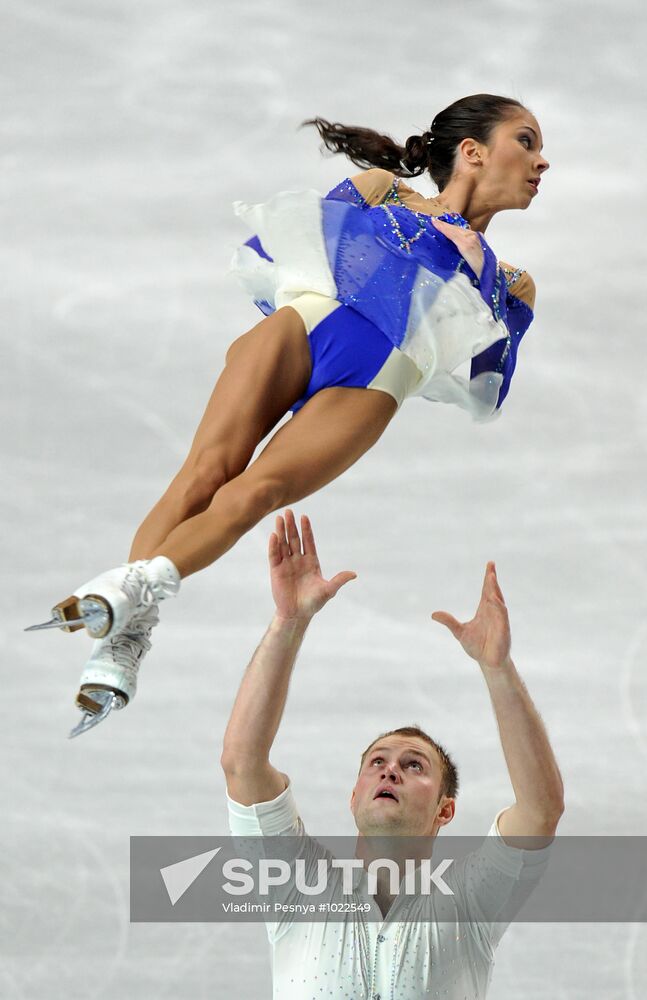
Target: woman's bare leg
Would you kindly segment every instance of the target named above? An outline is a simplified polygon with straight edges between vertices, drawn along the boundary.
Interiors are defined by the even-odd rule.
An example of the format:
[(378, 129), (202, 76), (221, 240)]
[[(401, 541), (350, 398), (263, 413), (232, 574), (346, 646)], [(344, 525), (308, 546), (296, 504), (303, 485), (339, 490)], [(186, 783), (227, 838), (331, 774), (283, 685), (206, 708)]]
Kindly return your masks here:
[(217, 490), (245, 469), (256, 447), (304, 392), (310, 379), (311, 355), (303, 322), (295, 310), (287, 306), (266, 318), (232, 344), (227, 354), (226, 365), (214, 389), (184, 464), (162, 497), (149, 513), (139, 528), (133, 541), (129, 561), (149, 558), (179, 524), (207, 508)]
[(221, 556), (246, 532), (270, 512), (307, 496), (329, 483), (357, 461), (380, 437), (396, 410), (396, 402), (390, 395), (379, 390), (348, 388), (329, 388), (316, 393), (297, 414), (274, 435), (258, 458), (244, 471), (221, 487), (206, 510), (180, 524), (152, 555), (164, 555), (174, 563), (183, 577), (202, 569)]

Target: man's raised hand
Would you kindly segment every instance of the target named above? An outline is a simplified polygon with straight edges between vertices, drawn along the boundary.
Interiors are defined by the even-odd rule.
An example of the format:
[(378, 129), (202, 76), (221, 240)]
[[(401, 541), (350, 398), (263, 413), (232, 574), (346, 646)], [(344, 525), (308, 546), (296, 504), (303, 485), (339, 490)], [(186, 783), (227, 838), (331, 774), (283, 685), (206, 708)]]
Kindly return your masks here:
[(276, 530), (269, 537), (269, 560), (272, 592), (276, 607), (276, 617), (285, 620), (307, 622), (333, 597), (343, 585), (356, 577), (356, 573), (348, 571), (340, 572), (330, 580), (325, 580), (322, 576), (311, 525), (307, 516), (301, 516), (301, 538), (292, 511), (287, 509), (284, 517), (279, 515), (276, 519)]
[(494, 669), (504, 667), (510, 662), (511, 635), (507, 609), (498, 582), (494, 563), (488, 561), (479, 605), (473, 619), (465, 623), (461, 623), (451, 615), (443, 611), (437, 611), (432, 614), (432, 618), (447, 627), (461, 644), (468, 655), (477, 661), (482, 668)]

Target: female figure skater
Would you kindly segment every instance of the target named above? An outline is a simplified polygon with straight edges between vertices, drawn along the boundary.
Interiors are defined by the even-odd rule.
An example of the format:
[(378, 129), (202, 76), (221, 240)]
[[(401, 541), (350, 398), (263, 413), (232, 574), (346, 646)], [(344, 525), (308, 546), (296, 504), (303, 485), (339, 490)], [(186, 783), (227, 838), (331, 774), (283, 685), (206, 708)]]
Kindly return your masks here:
[[(128, 564), (95, 577), (53, 608), (52, 621), (31, 628), (61, 627), (69, 632), (83, 627), (97, 639), (83, 673), (77, 703), (85, 714), (71, 735), (83, 732), (134, 697), (140, 660), (150, 647), (150, 630), (158, 622), (158, 601), (177, 593), (182, 578), (211, 564), (268, 513), (305, 498), (337, 477), (374, 445), (407, 395), (458, 404), (480, 421), (496, 415), (509, 389), (519, 342), (533, 317), (534, 285), (526, 272), (498, 262), (483, 236), (496, 212), (529, 207), (548, 164), (542, 155), (541, 133), (535, 117), (515, 99), (481, 94), (461, 99), (436, 115), (429, 130), (407, 139), (404, 147), (375, 131), (312, 120), (329, 151), (342, 152), (366, 171), (343, 181), (324, 198), (312, 191), (279, 194), (265, 205), (235, 207), (257, 233), (235, 255), (233, 268), (267, 317), (233, 343), (183, 467), (135, 534)], [(426, 199), (400, 180), (428, 172), (438, 188), (438, 197)], [(293, 414), (250, 465), (255, 448), (290, 409)], [(453, 373), (462, 362), (472, 359), (469, 381)]]

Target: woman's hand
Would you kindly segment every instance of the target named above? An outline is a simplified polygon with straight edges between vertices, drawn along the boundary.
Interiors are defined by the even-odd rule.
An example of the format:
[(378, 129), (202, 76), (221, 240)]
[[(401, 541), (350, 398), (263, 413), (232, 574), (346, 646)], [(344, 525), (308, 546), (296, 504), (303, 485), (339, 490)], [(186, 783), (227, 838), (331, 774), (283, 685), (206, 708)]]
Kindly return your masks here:
[(476, 275), (480, 280), (484, 262), (484, 255), (480, 240), (479, 234), (471, 229), (465, 229), (460, 226), (451, 224), (432, 216), (432, 224), (452, 242), (454, 243), (462, 257), (466, 260)]
[(341, 572), (327, 582), (322, 576), (313, 534), (309, 519), (305, 516), (301, 517), (301, 540), (292, 511), (287, 509), (284, 517), (276, 516), (276, 531), (271, 534), (269, 542), (269, 558), (272, 593), (276, 604), (276, 617), (284, 621), (298, 621), (307, 622), (333, 597), (343, 585), (356, 577), (356, 573), (348, 571)]

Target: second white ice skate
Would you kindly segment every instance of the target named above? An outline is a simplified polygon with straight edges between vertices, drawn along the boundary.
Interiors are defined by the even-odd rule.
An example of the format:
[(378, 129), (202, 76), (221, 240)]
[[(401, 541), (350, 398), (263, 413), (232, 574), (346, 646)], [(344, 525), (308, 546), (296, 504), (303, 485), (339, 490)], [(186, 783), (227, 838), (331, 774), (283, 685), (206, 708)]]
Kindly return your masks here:
[(158, 607), (154, 604), (133, 617), (123, 630), (109, 637), (95, 642), (91, 655), (83, 671), (76, 703), (83, 713), (82, 718), (70, 733), (70, 737), (78, 736), (99, 723), (114, 709), (121, 709), (133, 699), (136, 692), (139, 667), (143, 658), (151, 647), (150, 638), (152, 630), (159, 621)]

